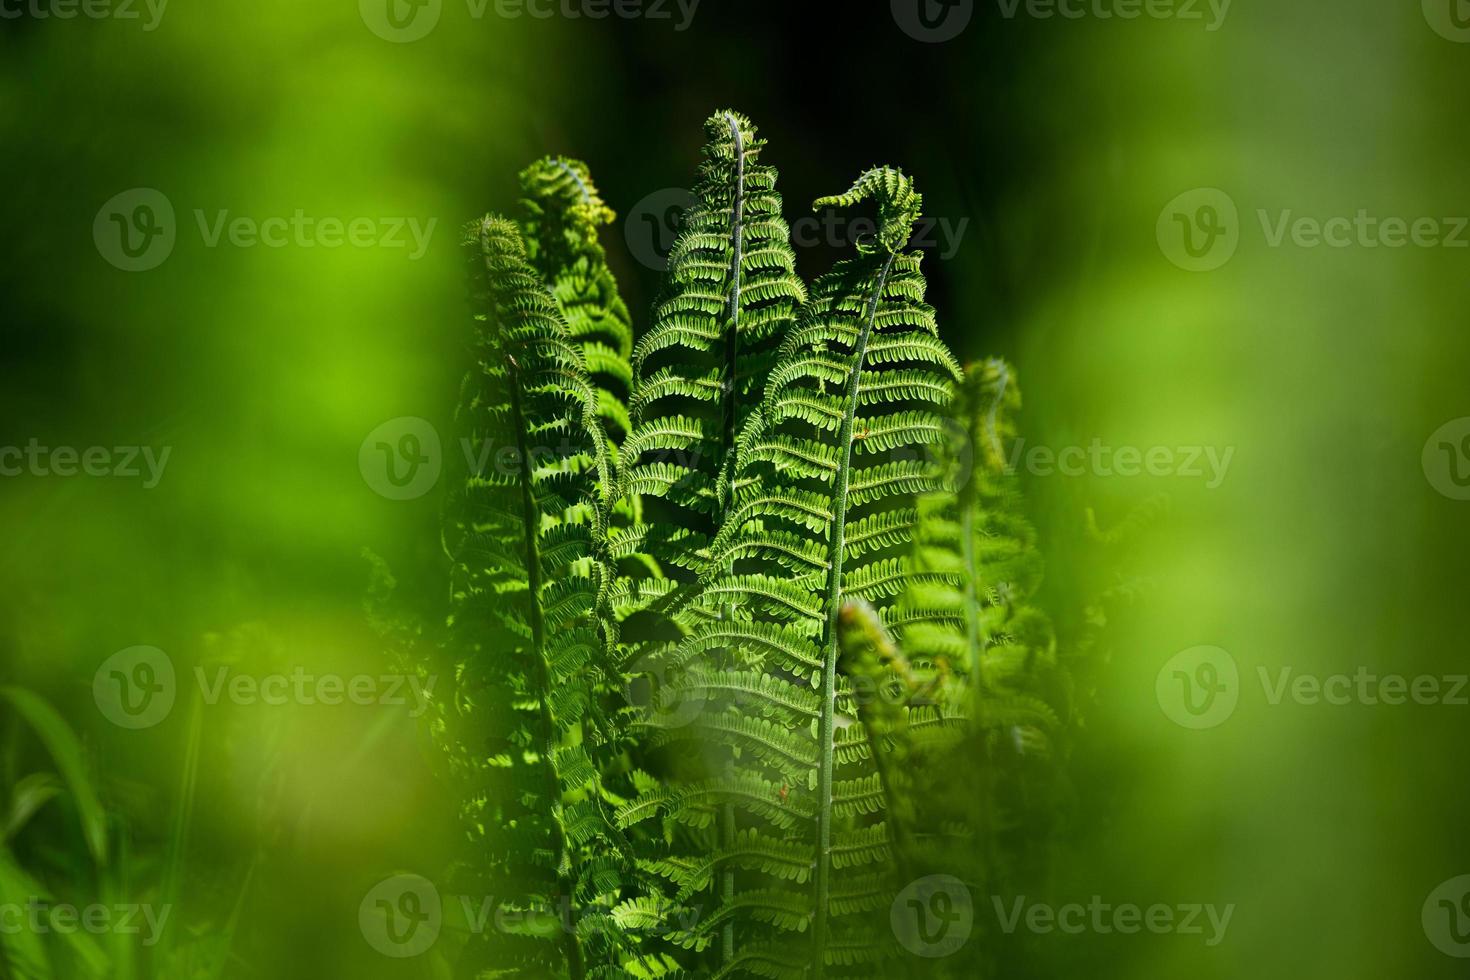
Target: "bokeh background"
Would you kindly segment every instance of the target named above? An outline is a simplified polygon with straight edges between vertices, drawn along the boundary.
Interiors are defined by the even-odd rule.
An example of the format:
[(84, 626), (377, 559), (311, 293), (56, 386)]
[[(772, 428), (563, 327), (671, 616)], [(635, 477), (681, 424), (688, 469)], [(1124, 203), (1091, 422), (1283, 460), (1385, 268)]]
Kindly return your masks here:
[[(1257, 673), (1447, 675), (1470, 673), (1463, 623), (1470, 566), (1470, 505), (1422, 455), (1432, 432), (1470, 413), (1470, 231), (1453, 247), (1273, 246), (1258, 216), (1444, 218), (1470, 214), (1463, 95), (1470, 72), (1464, 2), (1237, 0), (1223, 12), (1200, 1), (1168, 17), (1100, 17), (1128, 3), (1072, 4), (1076, 19), (995, 0), (929, 8), (957, 31), (944, 42), (915, 37), (916, 4), (704, 1), (667, 19), (508, 16), (458, 0), (394, 11), (439, 18), (417, 41), (385, 39), (385, 5), (349, 0), (129, 7), (138, 17), (55, 17), (64, 0), (0, 4), (0, 445), (171, 447), (163, 477), (0, 477), (0, 683), (40, 695), (63, 716), (105, 814), (106, 852), (83, 845), (87, 810), (70, 793), (45, 801), (0, 847), (0, 890), (41, 882), (57, 901), (171, 905), (161, 942), (98, 936), (116, 977), (432, 977), (435, 957), (388, 959), (364, 940), (358, 906), (375, 883), (398, 871), (440, 876), (457, 840), (453, 801), (439, 786), (421, 728), (406, 706), (198, 703), (193, 669), (383, 675), (398, 669), (364, 613), (371, 549), (393, 568), (403, 601), (430, 607), (440, 593), (435, 496), (387, 500), (359, 470), (359, 445), (382, 422), (411, 415), (447, 429), (462, 363), (459, 225), (481, 212), (514, 207), (518, 169), (547, 152), (585, 158), (621, 220), (607, 235), (615, 269), (636, 314), (648, 309), (658, 272), (637, 258), (656, 244), (671, 191), (689, 185), (709, 111), (737, 107), (761, 125), (792, 219), (876, 162), (903, 165), (956, 236), (933, 249), (927, 269), (946, 337), (966, 358), (1000, 353), (1016, 362), (1027, 398), (1022, 431), (1034, 445), (1233, 449), (1225, 477), (1024, 474), (1049, 550), (1050, 604), (1064, 622), (1113, 574), (1082, 540), (1087, 508), (1106, 526), (1155, 493), (1169, 495), (1168, 517), (1131, 546), (1126, 565), (1149, 581), (1089, 682), (1087, 725), (1075, 748), (1075, 811), (1041, 902), (1235, 905), (1224, 942), (1193, 935), (1026, 935), (1017, 977), (1463, 977), (1465, 963), (1435, 948), (1420, 919), (1430, 892), (1470, 869), (1466, 777), (1470, 706), (1270, 703)], [(435, 220), (427, 248), (209, 246), (196, 218), (293, 216)], [(164, 650), (184, 680), (170, 716), (139, 731), (116, 727), (96, 708), (92, 677), (108, 656), (139, 644)], [(1178, 652), (1204, 645), (1224, 649), (1238, 669), (1238, 707), (1214, 728), (1184, 728), (1162, 708), (1155, 681)], [(175, 247), (149, 271), (117, 269), (93, 235), (103, 204), (134, 187), (159, 191), (175, 210)], [(1220, 189), (1236, 207), (1234, 255), (1208, 272), (1180, 268), (1166, 205), (1194, 188)], [(3, 705), (5, 813), (37, 788), (21, 777), (60, 766), (11, 702)], [(826, 269), (844, 242), (822, 239), (798, 254), (806, 276)], [(95, 952), (46, 937), (58, 978)]]

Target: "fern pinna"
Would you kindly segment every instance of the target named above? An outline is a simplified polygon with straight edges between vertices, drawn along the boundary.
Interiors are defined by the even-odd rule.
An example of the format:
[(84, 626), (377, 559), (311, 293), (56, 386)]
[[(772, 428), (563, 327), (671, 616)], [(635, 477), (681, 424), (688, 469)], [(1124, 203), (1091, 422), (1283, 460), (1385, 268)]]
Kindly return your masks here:
[(708, 945), (717, 926), (737, 921), (740, 942), (714, 975), (817, 976), (869, 971), (885, 951), (869, 921), (889, 895), (883, 789), (861, 732), (854, 697), (837, 669), (840, 598), (851, 594), (888, 609), (915, 573), (906, 562), (914, 494), (934, 488), (935, 472), (922, 449), (937, 438), (958, 366), (937, 335), (934, 312), (925, 302), (919, 252), (905, 250), (921, 201), (906, 176), (887, 169), (870, 171), (845, 195), (818, 201), (819, 207), (877, 201), (881, 231), (817, 282), (797, 324), (781, 345), (760, 404), (739, 435), (732, 508), (709, 548), (697, 624), (671, 655), (680, 673), (663, 693), (663, 704), (702, 704), (704, 709), (672, 736), (736, 747), (738, 766), (691, 781), (663, 784), (619, 811), (625, 825), (658, 815), (677, 824), (707, 828), (726, 805), (739, 808), (739, 826), (696, 859), (665, 859), (655, 867), (677, 884), (681, 898), (709, 889), (713, 870), (738, 869), (741, 885), (732, 898), (709, 895), (716, 908), (684, 940), (696, 951)]
[(465, 380), (456, 424), (477, 460), (447, 501), (444, 542), (452, 564), (450, 641), (456, 666), (455, 720), (462, 772), (473, 788), (466, 807), (473, 831), (485, 844), (482, 867), (487, 895), (513, 895), (531, 914), (523, 931), (495, 937), (496, 964), (513, 964), (521, 976), (588, 976), (589, 963), (617, 958), (624, 939), (597, 914), (615, 901), (627, 875), (627, 846), (608, 817), (598, 760), (615, 739), (605, 705), (615, 633), (603, 612), (613, 580), (605, 549), (611, 467), (595, 391), (557, 303), (528, 262), (519, 230), (507, 220), (488, 218), (472, 226), (467, 237), (475, 315), (474, 365)]

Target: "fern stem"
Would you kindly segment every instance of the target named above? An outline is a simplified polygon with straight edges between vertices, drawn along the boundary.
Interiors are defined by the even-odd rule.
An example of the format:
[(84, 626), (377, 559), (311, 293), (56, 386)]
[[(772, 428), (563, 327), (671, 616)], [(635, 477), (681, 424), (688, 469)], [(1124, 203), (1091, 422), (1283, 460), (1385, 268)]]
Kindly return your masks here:
[[(738, 334), (742, 285), (744, 199), (745, 187), (745, 145), (738, 121), (728, 112), (724, 115), (734, 143), (736, 170), (733, 192), (730, 235), (732, 244), (730, 286), (727, 306), (724, 425), (724, 457), (719, 483), (722, 516), (729, 509), (733, 495), (737, 413), (739, 353)], [(734, 804), (726, 804), (719, 813), (719, 833), (722, 847), (727, 851), (733, 847), (736, 837)], [(735, 957), (734, 921), (727, 921), (721, 928), (721, 963), (728, 966)], [(720, 893), (722, 904), (727, 906), (735, 899), (735, 869), (727, 867), (720, 875)], [(727, 620), (734, 618), (734, 602), (722, 606), (721, 617)], [(733, 571), (733, 560), (723, 569), (727, 575)]]
[(528, 423), (523, 411), (519, 366), (513, 357), (507, 356), (510, 379), (511, 410), (520, 464), (520, 487), (524, 520), (523, 529), (530, 601), (530, 622), (538, 680), (538, 700), (539, 719), (543, 728), (542, 747), (548, 804), (553, 816), (551, 822), (556, 862), (557, 893), (552, 897), (558, 904), (564, 895), (568, 904), (567, 927), (562, 936), (562, 946), (571, 980), (585, 980), (585, 968), (581, 949), (570, 907), (573, 898), (571, 856), (561, 822), (561, 782), (557, 767), (557, 730), (549, 698), (552, 680), (547, 658), (545, 621), (541, 604), (542, 572), (539, 545), (540, 515), (533, 496), (532, 456), (527, 440)]
[(841, 594), (852, 446), (860, 383), (868, 343), (875, 323), (877, 311), (896, 256), (889, 251), (866, 307), (861, 331), (854, 345), (852, 365), (847, 384), (846, 401), (838, 438), (839, 464), (836, 469), (829, 554), (830, 563), (826, 597), (828, 616), (824, 635), (818, 783), (817, 867), (815, 877), (815, 919), (813, 927), (813, 976), (820, 979), (824, 974), (824, 958), (828, 930), (830, 891), (836, 678), (838, 654), (838, 628), (841, 611)]

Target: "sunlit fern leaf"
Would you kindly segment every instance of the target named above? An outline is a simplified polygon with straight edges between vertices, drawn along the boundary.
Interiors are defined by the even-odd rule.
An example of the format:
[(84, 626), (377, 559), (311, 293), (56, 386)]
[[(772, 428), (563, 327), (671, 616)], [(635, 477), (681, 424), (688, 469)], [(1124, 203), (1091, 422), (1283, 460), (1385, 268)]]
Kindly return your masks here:
[(638, 340), (633, 352), (633, 432), (626, 461), (628, 481), (651, 501), (649, 518), (682, 530), (665, 545), (684, 550), (715, 533), (730, 502), (735, 438), (759, 400), (774, 352), (793, 324), (806, 290), (796, 275), (775, 169), (761, 160), (766, 145), (749, 119), (734, 111), (721, 111), (706, 121), (707, 143), (691, 206), (684, 214), (649, 328)]
[[(728, 517), (710, 544), (697, 609), (725, 611), (713, 622), (694, 618), (691, 632), (667, 658), (678, 671), (667, 687), (666, 704), (699, 705), (696, 716), (660, 737), (727, 746), (735, 753), (735, 771), (689, 787), (662, 786), (629, 806), (621, 818), (645, 818), (651, 809), (680, 821), (706, 820), (720, 786), (749, 786), (765, 792), (730, 794), (740, 834), (752, 830), (811, 855), (810, 885), (801, 891), (802, 923), (741, 902), (744, 895), (776, 887), (771, 874), (744, 868), (737, 894), (720, 896), (717, 917), (739, 929), (738, 954), (724, 962), (719, 975), (778, 975), (804, 962), (811, 978), (873, 960), (848, 950), (847, 940), (875, 930), (864, 926), (840, 937), (831, 919), (867, 916), (879, 906), (870, 878), (854, 885), (859, 859), (835, 863), (832, 842), (854, 833), (882, 834), (885, 798), (871, 752), (863, 750), (854, 694), (837, 672), (837, 612), (848, 591), (889, 608), (912, 582), (943, 580), (945, 575), (912, 568), (907, 534), (916, 518), (915, 496), (939, 486), (928, 450), (944, 431), (944, 411), (959, 367), (935, 337), (933, 310), (925, 304), (919, 254), (904, 249), (920, 201), (906, 178), (892, 170), (864, 174), (850, 195), (818, 204), (850, 203), (876, 195), (883, 232), (815, 284), (798, 323), (778, 350), (760, 406), (742, 423)], [(883, 836), (871, 838), (862, 854), (890, 854)], [(766, 724), (800, 736), (773, 745)], [(728, 836), (715, 851), (716, 858), (733, 844)]]
[[(484, 843), (488, 884), (500, 894), (521, 894), (529, 904), (594, 909), (607, 892), (621, 889), (630, 861), (600, 791), (608, 747), (615, 737), (606, 710), (617, 631), (607, 610), (613, 576), (606, 549), (612, 462), (599, 417), (599, 399), (584, 366), (584, 358), (544, 281), (530, 265), (520, 234), (508, 220), (487, 218), (470, 226), (467, 236), (473, 317), (472, 360), (456, 419), (458, 433), (471, 447), (490, 446), (507, 453), (469, 454), (446, 503), (443, 538), (451, 563), (451, 614), (448, 635), (456, 671), (453, 702), (458, 710), (446, 737), (462, 746), (453, 752), (475, 792), (467, 815)], [(585, 977), (588, 958), (621, 944), (610, 931), (585, 940), (580, 931), (552, 929), (541, 938), (561, 953), (557, 975)], [(526, 976), (546, 976), (547, 957), (528, 953)]]
[(598, 392), (598, 410), (615, 444), (620, 444), (631, 427), (627, 407), (631, 392), (632, 323), (598, 237), (601, 229), (615, 220), (616, 214), (603, 202), (584, 162), (562, 157), (547, 157), (523, 171), (520, 178), (524, 195), (522, 225), (530, 263), (545, 280), (567, 323), (569, 335), (581, 345), (586, 370)]

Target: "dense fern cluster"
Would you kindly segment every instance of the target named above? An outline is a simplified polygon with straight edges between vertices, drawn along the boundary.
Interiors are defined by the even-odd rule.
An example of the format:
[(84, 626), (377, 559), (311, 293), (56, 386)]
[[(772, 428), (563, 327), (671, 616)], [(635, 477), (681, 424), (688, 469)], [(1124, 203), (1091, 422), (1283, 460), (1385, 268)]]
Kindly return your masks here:
[[(907, 245), (923, 199), (899, 170), (876, 168), (816, 207), (876, 207), (878, 232), (807, 288), (797, 276), (775, 170), (762, 160), (765, 143), (741, 114), (712, 115), (703, 165), (648, 326), (635, 332), (597, 237), (612, 217), (581, 162), (548, 158), (525, 171), (522, 220), (487, 218), (470, 226), (474, 358), (457, 417), (461, 437), (493, 449), (459, 479), (446, 505), (444, 540), (452, 565), (452, 613), (445, 643), (456, 672), (455, 697), (439, 724), (465, 798), (482, 884), (531, 908), (562, 909), (555, 926), (498, 934), (465, 960), (466, 975), (542, 977), (806, 977), (939, 975), (889, 924), (897, 894), (920, 876), (950, 874), (981, 898), (1004, 874), (1008, 831), (1026, 816), (1009, 805), (1014, 756), (1045, 759), (1065, 720), (1067, 693), (1048, 620), (1031, 605), (1040, 572), (1035, 539), (1004, 466), (1017, 394), (1008, 366), (990, 361), (964, 371), (942, 341), (917, 252)], [(983, 936), (944, 959), (944, 971), (973, 977), (984, 964)]]

